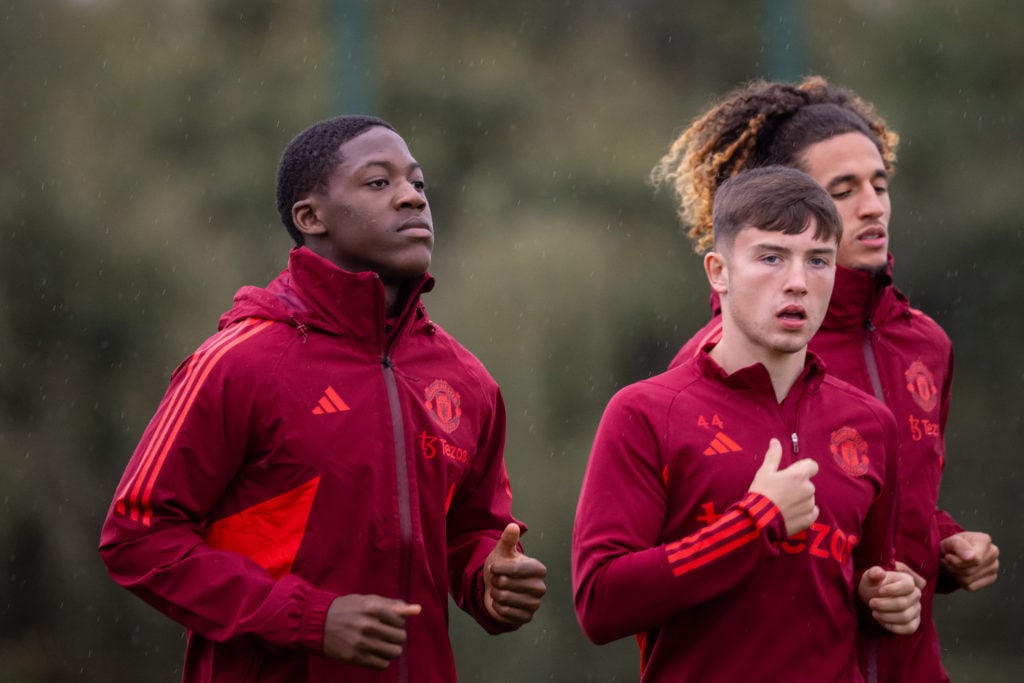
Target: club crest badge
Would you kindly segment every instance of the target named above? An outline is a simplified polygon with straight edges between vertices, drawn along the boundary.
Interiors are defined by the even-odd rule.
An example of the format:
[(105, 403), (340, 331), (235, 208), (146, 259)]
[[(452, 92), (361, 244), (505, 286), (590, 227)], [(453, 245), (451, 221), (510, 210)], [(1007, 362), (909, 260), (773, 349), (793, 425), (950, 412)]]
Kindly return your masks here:
[(460, 394), (451, 387), (446, 381), (438, 379), (430, 384), (425, 391), (425, 398), (424, 405), (443, 430), (448, 433), (452, 433), (458, 428), (461, 415), (461, 401)]
[(905, 376), (907, 383), (906, 387), (922, 410), (931, 412), (936, 406), (938, 401), (938, 394), (931, 371), (920, 361), (914, 361), (906, 371)]
[(835, 461), (842, 470), (851, 476), (857, 477), (862, 476), (868, 472), (870, 461), (868, 454), (868, 444), (856, 430), (850, 427), (843, 427), (831, 434), (830, 449)]

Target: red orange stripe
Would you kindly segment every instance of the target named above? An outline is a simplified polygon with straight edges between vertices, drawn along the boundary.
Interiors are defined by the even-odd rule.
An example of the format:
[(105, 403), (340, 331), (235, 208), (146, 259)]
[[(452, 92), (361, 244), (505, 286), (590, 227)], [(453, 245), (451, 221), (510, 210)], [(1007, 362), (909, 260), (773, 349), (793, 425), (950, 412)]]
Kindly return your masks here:
[(147, 526), (151, 523), (152, 511), (150, 507), (150, 499), (156, 480), (178, 432), (200, 389), (212, 370), (228, 351), (274, 323), (270, 320), (248, 319), (231, 328), (196, 353), (195, 363), (190, 363), (187, 376), (172, 396), (143, 455), (130, 492), (122, 495), (127, 498), (127, 510), (123, 499), (118, 503), (118, 510), (124, 514), (129, 513), (132, 519), (140, 519)]
[(690, 537), (666, 545), (667, 558), (670, 563), (679, 565), (673, 567), (673, 575), (678, 576), (698, 568), (749, 542), (757, 537), (760, 530), (778, 514), (778, 508), (766, 497), (749, 493), (744, 499), (746, 514), (735, 510), (725, 515), (718, 521)]
[(128, 514), (128, 509), (132, 519), (138, 519), (140, 514), (137, 502), (138, 495), (153, 463), (153, 453), (157, 445), (165, 439), (170, 421), (180, 408), (182, 399), (192, 388), (197, 371), (208, 357), (210, 352), (240, 334), (245, 329), (246, 321), (240, 325), (232, 327), (210, 340), (194, 354), (193, 359), (187, 366), (185, 378), (175, 389), (167, 401), (167, 409), (162, 412), (144, 452), (141, 457), (139, 465), (131, 479), (127, 481), (119, 497), (118, 510), (121, 514)]

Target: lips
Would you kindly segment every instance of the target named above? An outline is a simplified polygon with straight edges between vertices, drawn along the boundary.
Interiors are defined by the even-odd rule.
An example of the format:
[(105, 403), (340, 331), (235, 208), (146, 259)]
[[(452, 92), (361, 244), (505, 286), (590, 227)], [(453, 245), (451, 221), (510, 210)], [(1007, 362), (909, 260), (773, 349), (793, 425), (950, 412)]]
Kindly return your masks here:
[(880, 225), (867, 228), (857, 235), (856, 241), (861, 242), (884, 242), (887, 237), (886, 231), (884, 227)]
[(428, 222), (417, 218), (405, 222), (399, 227), (398, 232), (415, 236), (430, 236), (433, 234), (432, 227)]
[(802, 330), (807, 323), (807, 311), (801, 306), (791, 305), (783, 308), (777, 313), (777, 317), (783, 327), (795, 331)]

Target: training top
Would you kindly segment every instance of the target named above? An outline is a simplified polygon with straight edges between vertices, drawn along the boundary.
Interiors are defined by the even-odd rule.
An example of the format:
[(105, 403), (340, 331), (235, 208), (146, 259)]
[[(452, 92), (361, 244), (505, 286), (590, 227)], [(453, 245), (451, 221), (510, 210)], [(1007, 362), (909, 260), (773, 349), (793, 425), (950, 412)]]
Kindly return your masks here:
[[(887, 270), (875, 276), (860, 270), (839, 267), (826, 319), (808, 346), (826, 362), (830, 373), (883, 400), (896, 416), (898, 431), (899, 469), (899, 514), (896, 524), (896, 555), (925, 579), (920, 627), (914, 634), (862, 643), (862, 664), (868, 683), (942, 683), (950, 680), (941, 663), (940, 639), (933, 618), (933, 596), (957, 589), (957, 583), (940, 568), (940, 540), (964, 530), (945, 512), (938, 508), (939, 488), (945, 460), (944, 435), (950, 404), (954, 363), (951, 341), (935, 320), (911, 306), (906, 296), (892, 284), (893, 259), (890, 254)], [(720, 337), (721, 323), (717, 297), (712, 297), (713, 319), (681, 349), (672, 365), (677, 365), (696, 354), (702, 346)]]
[[(874, 564), (891, 568), (895, 431), (892, 414), (881, 403), (857, 389), (827, 375), (821, 362), (810, 352), (802, 374), (780, 405), (765, 367), (759, 363), (727, 375), (705, 351), (666, 373), (623, 388), (610, 401), (597, 430), (577, 509), (571, 550), (576, 613), (586, 635), (599, 644), (636, 634), (641, 650), (641, 681), (663, 681), (815, 683), (861, 681), (856, 662), (855, 637), (859, 625), (877, 635), (881, 630), (861, 607), (855, 590), (861, 574)], [(784, 445), (780, 469), (802, 458), (813, 458), (821, 469), (813, 479), (820, 515), (808, 530), (787, 538), (780, 510), (767, 497), (747, 492), (773, 436)]]
[[(216, 333), (174, 371), (169, 388), (129, 462), (101, 532), (100, 553), (113, 579), (188, 629), (183, 681), (406, 681), (450, 683), (456, 676), (448, 634), (448, 594), (492, 634), (512, 628), (491, 618), (483, 605), (482, 566), (511, 517), (511, 493), (503, 459), (506, 414), (498, 387), (479, 361), (428, 318), (419, 296), (434, 285), (429, 275), (417, 283), (400, 318), (386, 320), (384, 289), (376, 273), (348, 273), (304, 247), (291, 250), (288, 268), (266, 288), (242, 287)], [(324, 620), (332, 600), (344, 594), (375, 594), (422, 605), (422, 613), (406, 619), (408, 638), (402, 656), (381, 673), (323, 657)]]

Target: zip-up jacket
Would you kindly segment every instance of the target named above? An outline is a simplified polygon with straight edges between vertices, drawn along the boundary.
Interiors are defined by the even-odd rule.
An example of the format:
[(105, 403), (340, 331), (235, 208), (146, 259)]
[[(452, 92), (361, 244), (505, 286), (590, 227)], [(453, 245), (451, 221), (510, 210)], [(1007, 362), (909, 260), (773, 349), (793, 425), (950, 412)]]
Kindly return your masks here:
[[(611, 399), (598, 428), (578, 504), (571, 548), (576, 615), (592, 641), (603, 643), (635, 634), (641, 647), (641, 681), (699, 681), (703, 683), (749, 681), (809, 683), (860, 681), (854, 638), (859, 626), (877, 636), (880, 629), (861, 606), (856, 587), (863, 572), (875, 564), (891, 569), (896, 437), (892, 414), (881, 403), (852, 386), (826, 375), (822, 364), (810, 353), (803, 373), (780, 404), (766, 369), (758, 363), (728, 375), (703, 351), (698, 356), (665, 373), (622, 389)], [(782, 514), (771, 500), (748, 490), (773, 436), (784, 445), (780, 470), (802, 458), (813, 458), (821, 468), (813, 479), (820, 515), (809, 529), (787, 538)]]
[[(491, 633), (511, 628), (491, 618), (483, 605), (482, 566), (511, 517), (511, 493), (503, 459), (506, 414), (498, 387), (479, 361), (428, 318), (419, 296), (434, 285), (429, 275), (417, 283), (400, 318), (385, 320), (384, 289), (375, 273), (347, 273), (305, 248), (292, 249), (288, 268), (266, 288), (242, 287), (216, 333), (174, 371), (168, 390), (126, 468), (101, 532), (100, 553), (113, 579), (188, 629), (184, 682), (262, 681), (454, 681), (456, 677), (448, 633), (448, 595)], [(422, 613), (406, 620), (408, 638), (401, 657), (381, 672), (323, 657), (324, 621), (332, 600), (344, 594), (376, 594), (422, 605)]]
[[(950, 680), (941, 663), (939, 639), (933, 617), (933, 599), (935, 592), (951, 592), (958, 584), (940, 568), (940, 540), (964, 530), (948, 514), (938, 508), (940, 482), (945, 459), (944, 434), (950, 403), (954, 362), (950, 339), (935, 321), (910, 305), (908, 299), (892, 284), (892, 256), (885, 272), (875, 276), (863, 271), (838, 267), (827, 316), (808, 346), (826, 362), (830, 373), (883, 400), (896, 416), (899, 442), (899, 514), (896, 524), (896, 556), (924, 578), (921, 624), (915, 634), (861, 643), (862, 664), (868, 683), (939, 683)], [(680, 364), (720, 337), (721, 321), (717, 298), (712, 296), (713, 319), (682, 348), (671, 365)]]

